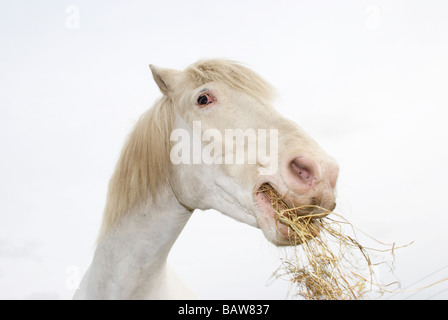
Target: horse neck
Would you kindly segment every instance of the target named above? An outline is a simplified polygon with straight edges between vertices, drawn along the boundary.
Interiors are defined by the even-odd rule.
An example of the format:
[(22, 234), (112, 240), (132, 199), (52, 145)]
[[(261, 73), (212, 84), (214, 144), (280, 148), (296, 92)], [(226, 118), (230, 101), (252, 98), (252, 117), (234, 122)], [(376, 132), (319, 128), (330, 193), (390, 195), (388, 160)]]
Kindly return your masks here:
[(75, 298), (91, 298), (96, 299), (167, 298), (172, 297), (172, 291), (182, 291), (184, 288), (176, 288), (177, 281), (171, 280), (171, 273), (167, 267), (166, 261), (169, 251), (191, 215), (191, 211), (180, 205), (170, 190), (165, 190), (157, 199), (156, 203), (150, 200), (144, 205), (126, 214), (115, 229), (110, 231), (97, 245), (93, 261), (80, 286)]

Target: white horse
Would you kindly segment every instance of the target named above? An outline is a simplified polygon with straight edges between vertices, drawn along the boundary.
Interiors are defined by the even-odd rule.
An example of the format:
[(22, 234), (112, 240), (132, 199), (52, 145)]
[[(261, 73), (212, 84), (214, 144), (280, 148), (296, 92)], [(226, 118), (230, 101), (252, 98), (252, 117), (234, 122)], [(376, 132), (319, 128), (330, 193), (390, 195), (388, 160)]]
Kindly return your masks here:
[[(150, 66), (154, 79), (163, 95), (139, 120), (128, 138), (109, 184), (108, 196), (101, 229), (92, 263), (84, 277), (75, 295), (75, 299), (179, 299), (196, 297), (170, 269), (166, 262), (170, 249), (195, 209), (214, 209), (237, 220), (262, 230), (267, 239), (277, 245), (290, 245), (290, 230), (279, 222), (266, 194), (260, 191), (261, 186), (268, 184), (290, 205), (316, 204), (331, 210), (335, 205), (335, 187), (338, 174), (338, 165), (301, 128), (275, 111), (271, 105), (273, 90), (269, 84), (254, 72), (236, 62), (215, 59), (200, 61), (181, 71)], [(173, 151), (175, 129), (181, 129), (193, 137), (200, 123), (200, 134), (214, 132), (216, 137), (224, 137), (228, 129), (251, 130), (260, 133), (273, 129), (278, 133), (277, 140), (258, 139), (258, 147), (278, 147), (278, 159), (261, 159), (233, 163), (225, 158), (233, 152), (233, 148), (214, 148), (213, 162), (199, 161), (173, 163), (172, 157), (180, 154)], [(276, 160), (279, 169), (271, 172), (264, 170)], [(204, 151), (207, 139), (202, 139), (199, 152)], [(246, 152), (251, 151), (249, 145), (243, 144)], [(250, 153), (242, 158), (249, 159)], [(230, 141), (237, 140), (235, 135)]]

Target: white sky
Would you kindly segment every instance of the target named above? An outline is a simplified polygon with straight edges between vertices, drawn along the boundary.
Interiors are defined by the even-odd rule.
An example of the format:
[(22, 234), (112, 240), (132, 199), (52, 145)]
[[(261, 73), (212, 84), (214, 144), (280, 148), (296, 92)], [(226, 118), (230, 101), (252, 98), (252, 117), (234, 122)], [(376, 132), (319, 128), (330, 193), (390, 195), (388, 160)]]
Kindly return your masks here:
[[(448, 277), (448, 258), (445, 247), (448, 242), (448, 210), (444, 204), (448, 189), (448, 150), (446, 146), (448, 106), (448, 3), (444, 1), (227, 1), (29, 1), (0, 1), (0, 181), (0, 298), (72, 298), (71, 281), (79, 268), (81, 276), (90, 263), (105, 200), (107, 184), (125, 137), (135, 121), (159, 95), (147, 64), (181, 69), (201, 58), (222, 57), (235, 59), (246, 63), (277, 87), (282, 99), (277, 108), (306, 129), (340, 164), (338, 210), (361, 229), (383, 241), (403, 244), (415, 241), (412, 246), (396, 251), (396, 276), (405, 288), (416, 282), (415, 288)], [(175, 245), (169, 259), (172, 266), (202, 298), (284, 299), (288, 292), (288, 282), (278, 280), (267, 286), (270, 275), (278, 266), (282, 252), (267, 242), (260, 231), (233, 221), (213, 211), (195, 213)], [(448, 299), (448, 284), (444, 283), (417, 293), (412, 298)], [(79, 10), (79, 29), (67, 29), (66, 7), (74, 4)], [(404, 299), (413, 293), (399, 293), (392, 298)], [(383, 273), (379, 277), (386, 280), (391, 276)]]

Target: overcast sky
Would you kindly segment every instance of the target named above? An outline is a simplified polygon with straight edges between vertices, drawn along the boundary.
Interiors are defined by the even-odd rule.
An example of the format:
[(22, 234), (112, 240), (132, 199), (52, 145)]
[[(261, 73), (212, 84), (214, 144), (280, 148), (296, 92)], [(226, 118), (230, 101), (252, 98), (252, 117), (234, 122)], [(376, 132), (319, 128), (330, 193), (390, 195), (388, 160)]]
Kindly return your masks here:
[[(403, 244), (415, 241), (412, 245), (396, 252), (395, 275), (402, 283), (402, 288), (423, 286), (448, 276), (448, 258), (445, 246), (448, 241), (448, 210), (445, 203), (448, 189), (447, 117), (448, 113), (448, 4), (444, 1), (241, 1), (45, 1), (3, 0), (0, 6), (0, 298), (41, 298), (70, 299), (73, 294), (73, 280), (84, 273), (90, 263), (105, 201), (108, 181), (127, 133), (138, 118), (160, 94), (151, 77), (148, 64), (182, 69), (201, 58), (224, 57), (244, 62), (274, 85), (281, 96), (276, 109), (303, 127), (338, 161), (341, 168), (338, 186), (338, 211), (364, 231), (385, 242)], [(282, 252), (264, 239), (261, 231), (234, 221), (213, 210), (194, 214), (173, 248), (169, 261), (182, 278), (203, 298), (284, 299), (290, 286), (286, 280), (270, 281), (270, 275), (279, 266)], [(395, 294), (391, 298), (448, 299), (448, 286), (446, 282), (415, 294), (411, 292)], [(387, 280), (392, 276), (382, 271), (380, 278)]]

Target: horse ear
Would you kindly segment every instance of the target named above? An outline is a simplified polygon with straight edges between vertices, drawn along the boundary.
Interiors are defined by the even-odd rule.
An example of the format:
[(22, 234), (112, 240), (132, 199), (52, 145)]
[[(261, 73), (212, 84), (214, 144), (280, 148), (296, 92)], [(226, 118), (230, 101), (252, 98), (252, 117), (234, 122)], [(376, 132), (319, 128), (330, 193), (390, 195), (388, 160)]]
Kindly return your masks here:
[(178, 76), (181, 72), (176, 70), (157, 67), (153, 65), (150, 64), (149, 66), (152, 72), (153, 77), (156, 83), (163, 94), (167, 96), (172, 92), (176, 82)]

